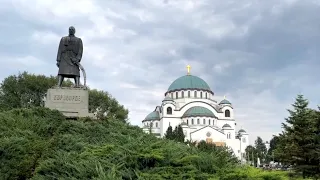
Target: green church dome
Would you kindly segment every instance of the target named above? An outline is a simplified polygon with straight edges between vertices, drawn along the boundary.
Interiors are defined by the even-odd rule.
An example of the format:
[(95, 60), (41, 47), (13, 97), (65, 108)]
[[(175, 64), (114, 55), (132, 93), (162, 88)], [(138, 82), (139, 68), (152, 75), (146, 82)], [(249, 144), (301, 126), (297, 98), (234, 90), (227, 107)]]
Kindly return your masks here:
[(169, 87), (167, 92), (170, 92), (178, 90), (202, 90), (207, 91), (213, 93), (210, 88), (208, 84), (202, 79), (196, 76), (190, 75), (185, 75), (175, 80)]
[(182, 117), (182, 118), (189, 117), (216, 117), (213, 113), (213, 112), (208, 109), (204, 107), (198, 106), (194, 106), (196, 107), (192, 107), (185, 112)]
[(154, 111), (152, 112), (146, 116), (146, 119), (145, 117), (144, 121), (155, 120), (159, 120), (160, 118), (159, 113), (156, 111)]
[(225, 99), (223, 100), (218, 104), (227, 104), (231, 105), (231, 102)]

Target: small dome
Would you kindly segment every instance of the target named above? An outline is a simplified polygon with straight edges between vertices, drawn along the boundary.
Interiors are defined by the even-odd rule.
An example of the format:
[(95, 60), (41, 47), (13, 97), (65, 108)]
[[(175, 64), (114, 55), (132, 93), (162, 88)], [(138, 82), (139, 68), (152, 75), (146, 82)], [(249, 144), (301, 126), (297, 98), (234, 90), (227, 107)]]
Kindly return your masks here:
[(159, 120), (160, 118), (159, 113), (156, 111), (154, 111), (152, 112), (146, 116), (146, 119), (145, 117), (144, 121), (155, 120)]
[(240, 133), (245, 133), (247, 132), (243, 129), (241, 129), (237, 132)]
[(162, 100), (165, 101), (172, 101), (174, 100), (170, 97), (166, 97)]
[(213, 94), (213, 93), (210, 88), (208, 84), (202, 79), (196, 76), (190, 75), (185, 75), (175, 80), (169, 87), (167, 91), (168, 92), (170, 92), (178, 90), (202, 90), (210, 92)]
[(223, 100), (218, 104), (230, 104), (231, 106), (231, 102), (225, 99)]
[(189, 117), (216, 117), (213, 113), (213, 112), (208, 109), (204, 107), (198, 106), (194, 106), (196, 107), (192, 107), (185, 112), (182, 117), (182, 118)]
[(225, 129), (230, 128), (232, 127), (228, 124), (224, 124), (222, 127), (222, 129)]

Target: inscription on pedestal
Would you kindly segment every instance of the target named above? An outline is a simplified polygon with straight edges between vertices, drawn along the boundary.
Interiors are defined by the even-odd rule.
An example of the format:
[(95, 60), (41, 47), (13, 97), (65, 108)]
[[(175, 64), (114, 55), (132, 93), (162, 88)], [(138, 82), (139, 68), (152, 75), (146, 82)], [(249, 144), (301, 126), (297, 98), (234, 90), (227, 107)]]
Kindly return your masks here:
[(81, 99), (81, 96), (75, 95), (54, 95), (50, 98), (53, 98), (51, 99), (53, 102), (60, 103), (81, 103), (81, 102), (83, 98), (83, 96)]

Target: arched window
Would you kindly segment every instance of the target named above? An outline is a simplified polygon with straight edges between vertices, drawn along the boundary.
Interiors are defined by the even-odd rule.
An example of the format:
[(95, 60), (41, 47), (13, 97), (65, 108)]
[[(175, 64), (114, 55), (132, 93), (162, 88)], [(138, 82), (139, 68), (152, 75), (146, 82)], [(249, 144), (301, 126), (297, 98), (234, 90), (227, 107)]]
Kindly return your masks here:
[(173, 108), (169, 107), (167, 109), (167, 114), (172, 114), (172, 109)]
[(204, 97), (203, 96), (203, 92), (200, 92), (200, 98)]
[(214, 119), (213, 121), (212, 119), (212, 125), (216, 124), (215, 123)]
[(176, 98), (178, 98), (178, 92), (176, 92)]
[(231, 139), (231, 134), (229, 132), (227, 135), (227, 139)]
[(187, 118), (187, 125), (189, 125), (189, 120)]
[(194, 119), (192, 119), (192, 126), (194, 123)]
[(173, 100), (173, 93), (171, 93), (171, 97)]
[(230, 110), (225, 110), (225, 117), (230, 117)]
[(242, 140), (243, 143), (246, 143), (246, 138), (243, 137)]
[(197, 119), (197, 124), (200, 124), (200, 119)]
[(194, 91), (194, 96), (196, 99), (197, 95), (197, 91)]
[(211, 120), (209, 118), (208, 123), (210, 126), (211, 124)]
[(207, 124), (205, 122), (205, 119), (203, 119), (203, 124)]
[(190, 94), (191, 94), (189, 90), (188, 92), (188, 98), (190, 98)]
[(207, 91), (205, 94), (205, 98), (207, 99), (208, 98), (207, 95)]
[(184, 91), (182, 91), (182, 98), (184, 98)]
[(156, 128), (158, 128), (158, 122), (156, 122), (155, 126), (156, 124)]

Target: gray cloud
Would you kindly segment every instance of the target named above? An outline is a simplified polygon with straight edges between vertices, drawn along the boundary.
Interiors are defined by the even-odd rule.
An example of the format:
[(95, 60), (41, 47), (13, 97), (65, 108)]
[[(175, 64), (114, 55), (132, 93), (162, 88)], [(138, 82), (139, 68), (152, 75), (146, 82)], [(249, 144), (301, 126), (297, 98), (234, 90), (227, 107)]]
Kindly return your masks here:
[(78, 36), (82, 38), (84, 43), (84, 53), (83, 62), (88, 74), (88, 82), (91, 87), (107, 90), (130, 110), (130, 117), (132, 124), (139, 124), (142, 119), (160, 103), (166, 90), (173, 81), (186, 73), (185, 65), (192, 64), (192, 74), (202, 77), (207, 81), (220, 100), (225, 94), (235, 106), (238, 124), (252, 134), (251, 143), (258, 134), (268, 141), (271, 135), (280, 131), (280, 124), (287, 115), (286, 110), (294, 100), (297, 93), (304, 93), (311, 101), (311, 105), (316, 106), (317, 89), (320, 85), (317, 81), (319, 62), (319, 39), (320, 19), (316, 15), (320, 7), (315, 1), (297, 1), (293, 0), (279, 1), (237, 1), (199, 0), (194, 1), (176, 0), (100, 1), (83, 0), (55, 1), (55, 2), (35, 0), (31, 3), (19, 0), (8, 1), (4, 0), (0, 2), (0, 60), (2, 64), (0, 74), (1, 78), (25, 70), (35, 73), (56, 74), (55, 60), (58, 43), (61, 37), (66, 35), (68, 26), (72, 25), (76, 27)]

